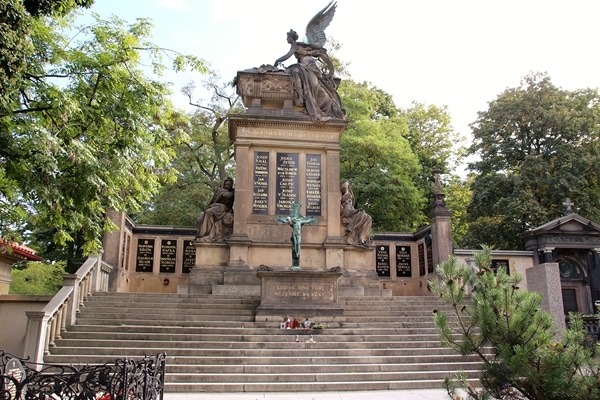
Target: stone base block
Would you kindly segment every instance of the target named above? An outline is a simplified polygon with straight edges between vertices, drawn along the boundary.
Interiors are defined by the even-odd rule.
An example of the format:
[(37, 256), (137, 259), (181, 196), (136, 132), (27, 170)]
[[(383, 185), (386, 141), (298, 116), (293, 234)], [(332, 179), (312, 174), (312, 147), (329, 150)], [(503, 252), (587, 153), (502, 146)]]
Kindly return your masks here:
[(216, 285), (212, 287), (212, 294), (215, 295), (241, 296), (253, 296), (257, 297), (261, 296), (261, 286), (257, 285)]
[(387, 289), (371, 288), (369, 287), (364, 289), (364, 295), (366, 296), (387, 297), (392, 297), (392, 289)]
[(363, 287), (340, 287), (339, 290), (339, 296), (342, 297), (351, 297), (364, 296), (365, 294), (365, 288)]
[(260, 271), (256, 274), (261, 280), (261, 303), (256, 310), (256, 315), (283, 316), (287, 315), (300, 316), (334, 316), (343, 314), (343, 308), (337, 303), (338, 291), (337, 281), (341, 275), (341, 272), (318, 271)]
[(211, 294), (212, 292), (213, 286), (211, 285), (195, 285), (189, 287), (189, 294)]

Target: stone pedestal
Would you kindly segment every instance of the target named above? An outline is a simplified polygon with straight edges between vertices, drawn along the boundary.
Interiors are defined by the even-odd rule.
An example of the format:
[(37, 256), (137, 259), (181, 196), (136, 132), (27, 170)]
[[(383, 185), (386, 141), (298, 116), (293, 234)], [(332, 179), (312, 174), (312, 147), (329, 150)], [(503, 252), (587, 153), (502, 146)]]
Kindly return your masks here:
[(559, 268), (557, 263), (545, 263), (528, 268), (526, 272), (528, 290), (537, 292), (543, 295), (541, 306), (542, 309), (551, 313), (555, 321), (555, 325), (558, 330), (558, 336), (562, 337), (566, 328), (565, 319), (565, 312), (564, 314)]
[(261, 280), (261, 303), (256, 310), (256, 320), (269, 320), (272, 316), (276, 321), (288, 316), (294, 316), (299, 318), (310, 317), (308, 318), (326, 316), (330, 317), (342, 315), (344, 309), (337, 303), (338, 293), (338, 280), (341, 275), (341, 272), (315, 271), (260, 271), (256, 274)]

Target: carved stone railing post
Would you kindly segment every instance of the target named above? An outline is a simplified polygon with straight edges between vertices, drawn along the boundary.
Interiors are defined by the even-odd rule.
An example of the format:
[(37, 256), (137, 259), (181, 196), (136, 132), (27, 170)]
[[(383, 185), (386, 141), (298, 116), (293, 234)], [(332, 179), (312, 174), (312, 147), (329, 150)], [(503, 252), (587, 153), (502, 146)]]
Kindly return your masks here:
[(24, 354), (25, 358), (29, 358), (33, 363), (41, 363), (43, 360), (45, 346), (46, 342), (48, 321), (50, 317), (44, 311), (27, 311), (26, 314), (28, 319), (26, 332), (27, 332), (24, 349)]

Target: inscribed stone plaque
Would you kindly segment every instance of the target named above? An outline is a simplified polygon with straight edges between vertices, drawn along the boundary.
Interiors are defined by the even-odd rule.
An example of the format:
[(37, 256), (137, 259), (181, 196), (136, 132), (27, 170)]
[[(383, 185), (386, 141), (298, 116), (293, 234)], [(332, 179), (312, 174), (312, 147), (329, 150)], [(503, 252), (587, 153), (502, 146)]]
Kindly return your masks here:
[(339, 315), (344, 311), (337, 302), (338, 290), (337, 282), (342, 273), (337, 272), (310, 271), (258, 271), (257, 276), (261, 281), (261, 303), (256, 310), (256, 315), (270, 315), (306, 317), (323, 315)]
[(378, 276), (383, 277), (390, 277), (390, 249), (389, 245), (381, 245), (376, 247), (376, 267)]
[(176, 264), (177, 241), (173, 240), (164, 239), (161, 241), (160, 256), (160, 269), (159, 269), (161, 273), (174, 273)]
[(191, 273), (191, 268), (195, 266), (196, 254), (196, 248), (193, 241), (187, 240), (184, 243), (183, 256), (183, 260), (182, 273)]
[(154, 254), (154, 246), (155, 242), (154, 239), (139, 239), (138, 242), (136, 257), (136, 272), (153, 272)]
[(306, 154), (306, 216), (321, 216), (321, 154)]
[(427, 267), (428, 273), (433, 273), (434, 271), (433, 259), (433, 255), (432, 246), (427, 246)]
[(491, 261), (491, 268), (495, 271), (497, 271), (499, 267), (500, 268), (504, 268), (506, 272), (506, 273), (510, 275), (509, 263), (509, 259), (495, 259)]
[(412, 277), (411, 266), (411, 248), (408, 246), (396, 246), (396, 277)]
[(420, 243), (418, 246), (419, 267), (419, 272), (420, 276), (424, 276), (425, 274), (425, 253), (424, 244)]
[[(17, 399), (17, 385), (21, 383), (26, 377), (25, 375), (25, 371), (22, 364), (19, 360), (14, 358), (11, 358), (6, 362), (4, 374), (7, 378), (4, 379), (4, 389), (9, 396), (8, 399)], [(27, 384), (21, 388), (20, 398), (26, 399)], [(2, 371), (0, 368), (0, 374)]]
[(269, 152), (254, 152), (254, 172), (253, 189), (252, 212), (254, 214), (268, 214), (268, 187), (269, 175), (268, 177), (269, 169)]
[(293, 203), (298, 202), (299, 180), (298, 163), (299, 157), (298, 153), (277, 153), (276, 168), (276, 214), (282, 214), (291, 212), (293, 208)]

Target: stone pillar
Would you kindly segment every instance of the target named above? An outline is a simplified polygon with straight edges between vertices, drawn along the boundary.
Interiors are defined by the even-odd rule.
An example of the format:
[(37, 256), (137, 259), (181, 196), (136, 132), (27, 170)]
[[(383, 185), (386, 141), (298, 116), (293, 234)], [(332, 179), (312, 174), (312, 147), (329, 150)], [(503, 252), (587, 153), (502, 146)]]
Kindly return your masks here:
[(553, 247), (545, 247), (538, 250), (543, 253), (542, 259), (542, 263), (551, 263), (553, 262), (553, 258), (552, 253), (555, 248)]
[(561, 338), (566, 328), (561, 286), (560, 275), (558, 263), (543, 263), (526, 269), (527, 289), (542, 294), (541, 308), (546, 311), (550, 312), (554, 318), (555, 324), (558, 331), (558, 336)]
[(593, 255), (593, 268), (594, 270), (598, 268), (600, 268), (600, 248), (594, 248), (592, 249)]
[(40, 367), (43, 362), (44, 350), (47, 331), (47, 327), (50, 316), (43, 311), (26, 311), (27, 319), (27, 325), (24, 350), (24, 358), (29, 358), (29, 362), (38, 363)]
[(592, 302), (595, 304), (596, 301), (600, 300), (600, 248), (592, 248), (592, 256), (591, 265), (588, 266), (589, 270), (590, 278), (590, 286), (592, 298)]
[(451, 220), (452, 212), (446, 207), (445, 196), (441, 191), (441, 185), (439, 177), (440, 171), (434, 171), (435, 181), (434, 188), (435, 192), (435, 196), (432, 210), (429, 215), (431, 227), (431, 244), (433, 252), (433, 263), (434, 269), (442, 262), (449, 258), (453, 253), (451, 227)]
[(250, 202), (248, 201), (252, 196), (250, 169), (252, 162), (249, 151), (250, 143), (236, 143), (235, 148), (236, 170), (234, 212), (234, 218), (233, 233), (227, 241), (229, 245), (229, 265), (237, 267), (248, 267), (248, 249), (251, 243), (247, 231), (246, 225), (249, 213)]
[(12, 278), (11, 272), (12, 266), (12, 262), (8, 262), (4, 261), (7, 257), (0, 256), (0, 295), (9, 293), (9, 289)]

